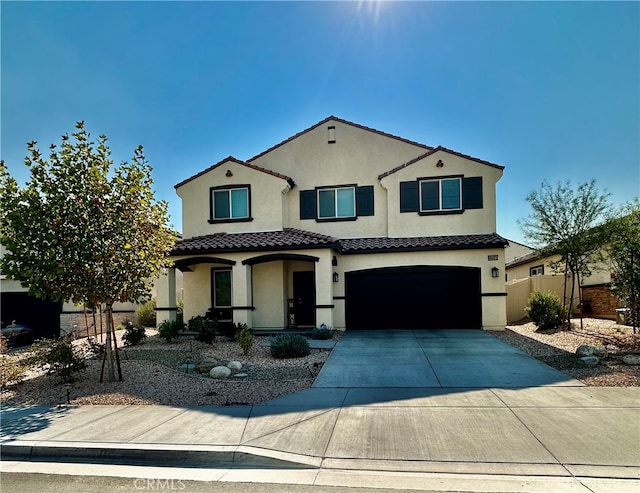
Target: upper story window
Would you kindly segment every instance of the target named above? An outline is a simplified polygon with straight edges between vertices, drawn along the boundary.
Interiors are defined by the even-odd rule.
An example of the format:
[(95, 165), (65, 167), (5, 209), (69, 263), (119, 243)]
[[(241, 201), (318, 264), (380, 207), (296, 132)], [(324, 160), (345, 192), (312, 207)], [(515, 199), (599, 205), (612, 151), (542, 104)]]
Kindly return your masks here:
[(461, 213), (468, 209), (483, 209), (483, 182), (482, 177), (445, 176), (439, 177), (419, 178), (413, 181), (400, 182), (400, 213), (415, 212), (423, 215), (440, 214), (450, 214)]
[(462, 203), (461, 199), (462, 193), (462, 180), (459, 176), (452, 178), (445, 178), (424, 180), (420, 181), (420, 212), (458, 211), (462, 209)]
[(318, 189), (318, 219), (355, 218), (355, 187), (335, 187), (337, 188)]
[(319, 187), (313, 190), (300, 190), (300, 219), (314, 219), (319, 222), (330, 221), (342, 221), (355, 220), (361, 216), (374, 216), (374, 187), (370, 185), (366, 186), (344, 185), (343, 186)]
[(215, 187), (211, 188), (210, 207), (210, 223), (220, 222), (243, 221), (251, 221), (250, 206), (250, 185), (239, 185), (233, 186)]

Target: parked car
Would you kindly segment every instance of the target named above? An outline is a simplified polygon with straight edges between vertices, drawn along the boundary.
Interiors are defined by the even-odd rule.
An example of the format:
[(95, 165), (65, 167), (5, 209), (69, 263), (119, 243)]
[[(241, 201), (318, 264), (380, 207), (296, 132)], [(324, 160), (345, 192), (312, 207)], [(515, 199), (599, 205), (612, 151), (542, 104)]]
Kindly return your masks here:
[(14, 320), (12, 323), (6, 326), (2, 326), (0, 330), (0, 334), (7, 342), (7, 347), (17, 347), (31, 344), (33, 341), (33, 332), (31, 328), (25, 325), (16, 323)]

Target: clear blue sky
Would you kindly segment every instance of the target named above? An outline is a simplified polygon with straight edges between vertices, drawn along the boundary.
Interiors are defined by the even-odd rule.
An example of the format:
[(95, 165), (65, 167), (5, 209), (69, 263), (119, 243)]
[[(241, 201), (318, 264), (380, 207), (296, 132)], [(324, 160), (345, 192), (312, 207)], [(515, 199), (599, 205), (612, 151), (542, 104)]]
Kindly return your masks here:
[(396, 2), (179, 2), (1, 2), (1, 154), (13, 176), (23, 183), (28, 175), (23, 160), (29, 140), (37, 140), (43, 153), (83, 119), (94, 136), (107, 133), (116, 163), (130, 158), (136, 145), (142, 144), (153, 169), (157, 197), (168, 201), (174, 227), (181, 229), (180, 202), (172, 186), (230, 154), (245, 160), (331, 115), (434, 146), (439, 145), (507, 166), (498, 188), (498, 233), (522, 242), (517, 220), (529, 214), (526, 192), (538, 188), (542, 180), (582, 182), (595, 179), (599, 187), (613, 193), (612, 202), (618, 205), (640, 195), (640, 2), (504, 3)]

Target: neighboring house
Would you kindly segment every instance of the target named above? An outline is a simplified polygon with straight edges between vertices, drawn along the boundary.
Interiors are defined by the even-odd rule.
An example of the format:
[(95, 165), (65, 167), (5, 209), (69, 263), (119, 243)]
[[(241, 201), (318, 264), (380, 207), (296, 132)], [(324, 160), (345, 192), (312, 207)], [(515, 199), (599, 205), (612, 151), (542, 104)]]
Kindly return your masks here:
[(522, 257), (535, 251), (535, 249), (521, 243), (508, 239), (509, 244), (505, 251), (505, 262), (508, 263), (514, 259)]
[[(244, 162), (231, 156), (174, 186), (182, 200), (183, 236), (171, 253), (176, 268), (183, 272), (185, 322), (192, 316), (208, 314), (222, 321), (247, 324), (257, 331), (325, 325), (341, 329), (505, 329), (504, 259), (507, 240), (496, 234), (496, 186), (504, 167), (441, 147), (434, 148), (331, 116)], [(175, 268), (158, 281), (158, 321), (169, 319), (175, 315)]]
[[(616, 310), (619, 306), (619, 301), (611, 292), (612, 273), (611, 266), (605, 263), (598, 263), (590, 266), (591, 275), (581, 279), (583, 306), (583, 313), (589, 316), (616, 319)], [(559, 261), (560, 256), (543, 256), (537, 250), (525, 255), (506, 262), (507, 286), (516, 284), (520, 281), (539, 276), (549, 277), (554, 276), (562, 279), (564, 275), (564, 269), (554, 271), (552, 264)], [(564, 283), (554, 279), (550, 285), (549, 290), (556, 292), (562, 299), (564, 295)], [(578, 312), (580, 299), (579, 294), (576, 289), (573, 306)], [(568, 277), (567, 284), (567, 296), (570, 296), (571, 281)], [(534, 286), (542, 286), (539, 281)], [(548, 290), (545, 286), (541, 290)]]
[[(34, 338), (51, 338), (60, 336), (60, 321), (61, 303), (42, 300), (28, 294), (28, 290), (20, 282), (8, 278), (0, 272), (0, 326), (5, 327), (15, 322), (20, 325), (28, 326), (32, 330)], [(5, 248), (0, 244), (0, 255), (4, 255)]]

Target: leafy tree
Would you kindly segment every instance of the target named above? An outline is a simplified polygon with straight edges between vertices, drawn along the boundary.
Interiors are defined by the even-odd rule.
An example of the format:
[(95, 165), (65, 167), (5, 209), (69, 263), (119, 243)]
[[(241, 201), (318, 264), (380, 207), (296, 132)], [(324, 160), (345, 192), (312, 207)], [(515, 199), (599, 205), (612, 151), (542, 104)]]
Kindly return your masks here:
[(626, 305), (631, 311), (631, 317), (634, 333), (640, 324), (640, 316), (638, 304), (640, 293), (640, 201), (636, 200), (623, 208), (621, 216), (612, 220), (608, 223), (607, 232), (608, 239), (606, 251), (611, 262), (615, 275), (612, 281), (612, 290)]
[[(587, 183), (580, 183), (577, 188), (573, 188), (570, 182), (559, 183), (554, 187), (544, 180), (539, 190), (531, 191), (526, 198), (531, 207), (532, 211), (528, 218), (519, 221), (526, 238), (539, 247), (542, 254), (546, 256), (558, 255), (561, 259), (553, 265), (554, 270), (571, 274), (571, 288), (566, 315), (567, 327), (570, 328), (570, 320), (577, 281), (579, 287), (581, 278), (591, 275), (589, 266), (600, 258), (600, 251), (606, 238), (606, 230), (600, 226), (604, 223), (609, 205), (609, 193), (597, 191), (594, 179)], [(566, 295), (566, 276), (565, 278), (565, 297)]]
[(55, 301), (70, 301), (88, 306), (104, 306), (107, 330), (107, 346), (103, 366), (107, 362), (109, 380), (115, 380), (115, 359), (118, 363), (118, 376), (122, 380), (115, 336), (112, 308), (113, 302), (142, 301), (150, 297), (149, 279), (156, 277), (169, 261), (166, 255), (175, 242), (175, 236), (168, 226), (168, 211), (166, 202), (155, 200), (152, 189), (151, 168), (144, 156), (142, 146), (135, 149), (132, 160), (114, 167), (106, 136), (101, 135), (96, 143), (92, 142), (83, 122), (78, 122), (71, 138), (65, 133), (59, 148), (52, 144), (48, 161), (40, 152), (35, 141), (29, 143), (25, 163), (30, 169), (30, 179), (22, 189), (8, 172), (4, 162), (0, 162), (0, 241), (7, 250), (0, 263), (3, 273), (27, 286), (31, 295)]

